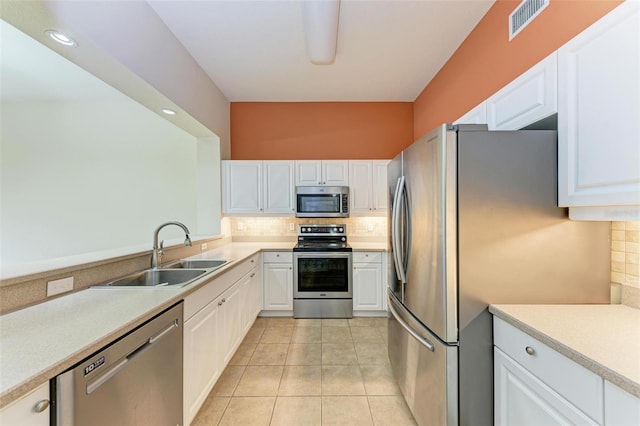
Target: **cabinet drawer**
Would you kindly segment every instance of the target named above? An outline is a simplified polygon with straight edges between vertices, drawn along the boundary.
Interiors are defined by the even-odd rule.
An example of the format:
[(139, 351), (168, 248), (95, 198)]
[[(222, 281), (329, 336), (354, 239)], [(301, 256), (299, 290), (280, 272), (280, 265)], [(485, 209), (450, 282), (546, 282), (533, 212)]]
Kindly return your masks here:
[(183, 318), (185, 322), (212, 301), (229, 288), (240, 279), (260, 264), (260, 252), (243, 261), (233, 266), (228, 270), (212, 279), (194, 292), (185, 297)]
[(263, 254), (263, 263), (292, 263), (292, 252), (269, 252), (265, 251)]
[(366, 251), (368, 252), (353, 252), (353, 263), (382, 263), (382, 252)]
[(589, 416), (598, 423), (603, 424), (603, 379), (599, 376), (554, 350), (539, 341), (502, 320), (494, 316), (494, 344), (505, 353), (567, 400)]

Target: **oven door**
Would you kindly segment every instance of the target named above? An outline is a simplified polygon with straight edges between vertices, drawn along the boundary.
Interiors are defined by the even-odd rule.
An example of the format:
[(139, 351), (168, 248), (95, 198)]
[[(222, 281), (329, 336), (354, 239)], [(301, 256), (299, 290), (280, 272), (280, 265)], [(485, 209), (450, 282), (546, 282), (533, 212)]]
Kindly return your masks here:
[(294, 299), (323, 299), (352, 298), (352, 252), (294, 252)]

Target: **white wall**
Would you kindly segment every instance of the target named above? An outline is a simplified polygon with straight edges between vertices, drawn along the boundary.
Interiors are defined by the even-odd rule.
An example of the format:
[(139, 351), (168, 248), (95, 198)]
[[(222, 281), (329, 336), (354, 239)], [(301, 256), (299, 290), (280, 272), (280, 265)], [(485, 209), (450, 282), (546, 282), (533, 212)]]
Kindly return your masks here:
[[(138, 245), (151, 246), (154, 229), (163, 222), (174, 219), (184, 222), (194, 233), (198, 233), (197, 206), (197, 147), (195, 138), (138, 104), (126, 99), (121, 102), (29, 102), (2, 104), (0, 119), (2, 123), (0, 155), (0, 253), (2, 266)], [(180, 229), (164, 230), (160, 238), (181, 237)], [(210, 223), (219, 223), (219, 216), (209, 218)], [(205, 231), (215, 231), (215, 225)]]
[[(205, 126), (220, 138), (220, 151), (223, 159), (230, 159), (230, 104), (226, 97), (193, 58), (146, 1), (121, 1), (103, 0), (85, 1), (49, 0), (42, 3), (54, 16), (56, 21), (64, 24), (63, 28), (69, 28), (77, 36), (81, 35), (95, 45), (95, 50), (101, 50), (131, 71)], [(91, 62), (84, 62), (75, 49), (76, 62), (138, 101), (144, 103), (144, 97), (134, 97), (128, 84), (122, 84), (121, 76), (116, 77), (103, 70), (91, 70)], [(24, 11), (20, 16), (10, 16), (18, 20), (25, 15)]]

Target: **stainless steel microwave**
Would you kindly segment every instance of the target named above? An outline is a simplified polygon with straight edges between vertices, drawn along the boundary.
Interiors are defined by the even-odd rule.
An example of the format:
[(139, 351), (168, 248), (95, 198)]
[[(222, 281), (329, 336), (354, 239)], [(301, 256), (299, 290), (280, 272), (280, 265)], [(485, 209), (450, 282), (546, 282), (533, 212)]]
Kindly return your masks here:
[(311, 217), (315, 218), (330, 217), (349, 217), (349, 186), (296, 186), (296, 217)]

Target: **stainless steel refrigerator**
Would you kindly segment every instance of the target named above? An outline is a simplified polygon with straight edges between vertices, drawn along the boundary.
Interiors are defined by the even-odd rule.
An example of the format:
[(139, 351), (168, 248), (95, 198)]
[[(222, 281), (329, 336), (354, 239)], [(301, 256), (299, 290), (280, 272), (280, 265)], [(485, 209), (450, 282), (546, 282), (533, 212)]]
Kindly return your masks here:
[(486, 307), (493, 303), (524, 303), (541, 304), (609, 302), (609, 223), (569, 221), (566, 209), (557, 208), (557, 136), (555, 131), (487, 131), (485, 125), (452, 126), (445, 124), (413, 143), (390, 162), (388, 169), (391, 211), (390, 230), (392, 252), (389, 281), (389, 356), (393, 371), (409, 407), (420, 425), (493, 425), (493, 380), (492, 319)]

